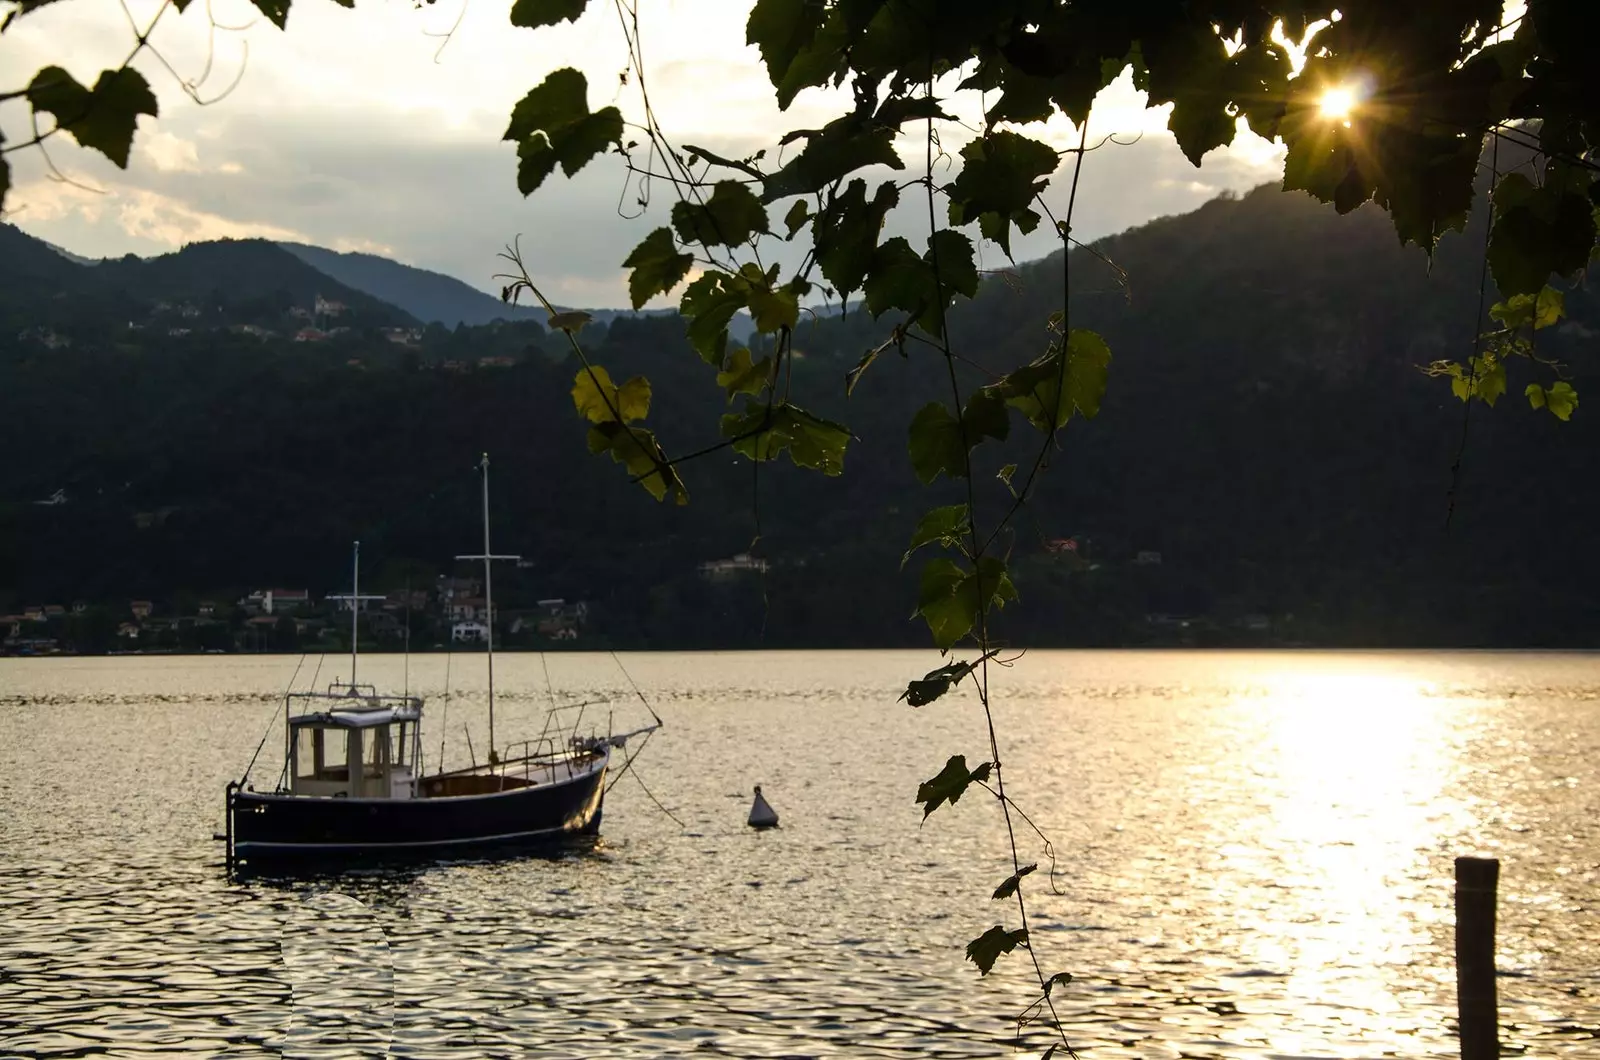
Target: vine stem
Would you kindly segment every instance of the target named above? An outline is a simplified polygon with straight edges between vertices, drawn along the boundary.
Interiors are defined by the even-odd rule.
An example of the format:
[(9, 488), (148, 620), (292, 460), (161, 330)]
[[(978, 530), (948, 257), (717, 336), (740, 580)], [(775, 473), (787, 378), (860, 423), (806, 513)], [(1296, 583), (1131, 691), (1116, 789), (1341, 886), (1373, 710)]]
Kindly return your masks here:
[[(965, 467), (968, 520), (978, 604), (976, 617), (978, 645), (981, 654), (977, 679), (978, 693), (986, 724), (995, 786), (993, 792), (1002, 809), (1014, 875), (1020, 874), (1021, 864), (1009, 797), (1005, 793), (1002, 762), (989, 692), (988, 669), (991, 648), (987, 620), (989, 596), (984, 589), (982, 570), (984, 551), (993, 536), (986, 540), (980, 536), (976, 514), (974, 475), (966, 423), (962, 416), (962, 399), (946, 313), (946, 296), (940, 271), (936, 236), (939, 231), (935, 202), (934, 161), (935, 123), (930, 110), (925, 133), (925, 187), (929, 232), (929, 256), (934, 278), (939, 347), (945, 358)], [(1051, 1024), (1069, 1056), (1076, 1060), (1078, 1056), (1067, 1038), (1032, 941), (1024, 889), (1019, 883), (1015, 895), (1023, 930), (1028, 931), (1027, 948), (1044, 1004), (1051, 1013)], [(1073, 180), (1067, 216), (1070, 221), (1083, 157), (1080, 149)], [(934, 78), (930, 59), (926, 84), (927, 97), (933, 100)], [(1046, 448), (1054, 434), (1056, 412), (1052, 411), (1052, 429), (1046, 437)], [(1064, 379), (1067, 349), (1062, 347), (1062, 374)], [(1058, 381), (1057, 409), (1064, 390)]]
[(1484, 310), (1488, 278), (1490, 241), (1493, 229), (1493, 199), (1500, 175), (1498, 165), (1499, 135), (1492, 138), (1490, 170), (1491, 170), (1489, 196), (1490, 208), (1485, 221), (1484, 249), (1480, 266), (1477, 306), (1473, 323), (1472, 353), (1469, 359), (1469, 374), (1467, 394), (1464, 406), (1460, 435), (1451, 468), (1451, 479), (1447, 497), (1446, 531), (1453, 520), (1460, 480), (1461, 468), (1468, 439), (1472, 402), (1477, 381), (1478, 365), (1481, 353)]

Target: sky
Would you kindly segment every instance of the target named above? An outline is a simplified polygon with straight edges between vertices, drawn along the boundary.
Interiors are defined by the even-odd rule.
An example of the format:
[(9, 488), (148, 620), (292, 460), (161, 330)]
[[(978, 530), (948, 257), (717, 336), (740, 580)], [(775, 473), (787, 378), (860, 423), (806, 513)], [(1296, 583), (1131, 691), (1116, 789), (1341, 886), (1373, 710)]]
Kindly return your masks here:
[[(55, 178), (37, 151), (11, 153), (14, 180), (5, 218), (32, 234), (85, 257), (164, 253), (201, 239), (255, 236), (370, 252), (448, 274), (497, 292), (498, 250), (517, 238), (534, 278), (554, 302), (593, 307), (626, 305), (626, 272), (619, 263), (649, 230), (666, 223), (670, 200), (660, 193), (642, 219), (618, 216), (637, 197), (618, 158), (600, 158), (570, 180), (558, 173), (527, 200), (517, 192), (515, 147), (500, 140), (514, 102), (556, 68), (575, 65), (589, 78), (591, 108), (616, 103), (630, 120), (641, 113), (635, 88), (619, 83), (627, 51), (612, 5), (596, 0), (580, 22), (534, 31), (509, 25), (510, 0), (445, 0), (417, 7), (403, 0), (358, 0), (352, 11), (325, 0), (296, 0), (282, 33), (245, 0), (194, 0), (181, 16), (169, 9), (150, 38), (160, 54), (135, 60), (160, 99), (160, 120), (143, 118), (127, 171), (61, 137), (50, 140), (50, 161), (70, 183)], [(695, 143), (735, 158), (774, 144), (785, 129), (818, 126), (845, 109), (842, 93), (810, 89), (780, 113), (756, 49), (743, 43), (750, 0), (640, 0), (645, 70), (656, 115), (675, 143)], [(1126, 77), (1100, 96), (1090, 119), (1091, 143), (1114, 132), (1118, 140), (1086, 155), (1073, 232), (1086, 240), (1196, 207), (1226, 190), (1242, 191), (1282, 176), (1282, 149), (1248, 133), (1192, 167), (1165, 129), (1166, 110), (1149, 110)], [(0, 93), (46, 64), (62, 65), (84, 84), (123, 59), (135, 38), (120, 0), (61, 0), (17, 21), (0, 40)], [(1077, 145), (1077, 130), (1061, 119), (1023, 130), (1063, 148)], [(0, 128), (13, 143), (27, 133), (26, 105), (0, 102)], [(1056, 246), (1046, 227), (1012, 244), (1017, 261), (1044, 255)], [(890, 219), (889, 232), (924, 241), (910, 213)], [(160, 0), (127, 0), (141, 27), (157, 12)], [(1004, 267), (1005, 257), (992, 245), (979, 253), (983, 267)], [(1046, 200), (1059, 212), (1068, 182), (1059, 176)], [(953, 128), (944, 146), (953, 154), (962, 133)], [(185, 93), (183, 81), (198, 82), (199, 103)]]

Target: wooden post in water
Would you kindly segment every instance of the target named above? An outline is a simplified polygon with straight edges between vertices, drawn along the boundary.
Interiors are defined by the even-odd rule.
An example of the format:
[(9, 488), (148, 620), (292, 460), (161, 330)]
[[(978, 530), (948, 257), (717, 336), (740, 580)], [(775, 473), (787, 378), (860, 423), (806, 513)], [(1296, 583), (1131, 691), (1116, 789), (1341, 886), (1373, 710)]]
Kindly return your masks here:
[(1499, 861), (1495, 859), (1460, 857), (1455, 859), (1456, 952), (1460, 1053), (1462, 1060), (1499, 1060), (1496, 970), (1494, 952)]

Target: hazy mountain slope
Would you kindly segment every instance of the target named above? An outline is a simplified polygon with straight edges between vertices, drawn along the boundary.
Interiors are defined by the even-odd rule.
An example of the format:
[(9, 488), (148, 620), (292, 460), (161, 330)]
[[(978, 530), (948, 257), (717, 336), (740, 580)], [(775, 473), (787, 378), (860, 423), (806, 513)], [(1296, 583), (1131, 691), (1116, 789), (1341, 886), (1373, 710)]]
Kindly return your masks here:
[[(965, 498), (963, 482), (920, 488), (906, 459), (906, 424), (923, 403), (949, 400), (948, 380), (922, 345), (877, 360), (848, 399), (843, 373), (893, 325), (853, 313), (800, 328), (791, 389), (795, 402), (849, 425), (854, 436), (840, 479), (712, 455), (682, 466), (693, 500), (686, 508), (658, 505), (609, 461), (590, 456), (569, 396), (576, 365), (552, 363), (537, 325), (489, 326), (426, 336), (415, 351), (354, 331), (332, 345), (230, 340), (225, 332), (6, 354), (0, 334), (0, 449), (29, 457), (0, 463), (0, 595), (13, 586), (17, 605), (113, 594), (144, 596), (273, 582), (331, 590), (341, 583), (347, 541), (359, 536), (374, 572), (406, 558), (445, 567), (477, 529), (472, 461), (486, 448), (497, 462), (496, 541), (528, 557), (527, 593), (590, 598), (623, 641), (654, 646), (922, 644), (926, 633), (908, 620), (918, 565), (899, 566), (918, 511)], [(1070, 424), (1041, 486), (1005, 540), (1021, 599), (999, 616), (998, 632), (1012, 644), (1137, 644), (1174, 636), (1146, 615), (1186, 614), (1238, 639), (1241, 615), (1266, 615), (1274, 642), (1387, 645), (1585, 645), (1600, 640), (1600, 558), (1589, 542), (1600, 515), (1600, 415), (1586, 403), (1569, 424), (1527, 406), (1521, 365), (1496, 409), (1465, 408), (1416, 365), (1471, 350), (1483, 227), (1447, 238), (1432, 263), (1397, 244), (1387, 218), (1371, 209), (1342, 218), (1303, 195), (1264, 190), (1149, 224), (1095, 245), (1122, 273), (1081, 252), (1072, 255), (1073, 325), (1102, 330), (1114, 354), (1100, 417)], [(584, 348), (617, 378), (643, 372), (652, 380), (651, 426), (675, 455), (713, 443), (728, 401), (673, 319), (654, 317), (586, 327)], [(991, 282), (952, 318), (964, 393), (987, 379), (982, 370), (1037, 356), (1064, 283), (1059, 255)], [(1564, 362), (1584, 402), (1599, 403), (1591, 337), (1600, 327), (1594, 298), (1582, 287), (1568, 294), (1574, 321), (1540, 343)], [(1009, 440), (978, 449), (978, 517), (989, 525), (1011, 500), (994, 473), (1005, 462), (1031, 467), (1040, 437), (1014, 416)], [(762, 583), (716, 586), (699, 577), (698, 564), (748, 548), (774, 565)], [(1094, 571), (1043, 546), (1075, 534)], [(516, 368), (468, 370), (488, 351), (518, 360)], [(52, 508), (28, 503), (61, 487), (72, 502)], [(141, 525), (137, 515), (169, 511), (161, 525)]]
[(436, 322), (452, 329), (459, 324), (482, 325), (498, 319), (543, 321), (546, 315), (542, 309), (509, 305), (451, 276), (403, 264), (375, 255), (351, 252), (342, 253), (315, 246), (295, 243), (279, 243), (283, 248), (310, 265), (341, 283), (401, 308), (422, 322)]

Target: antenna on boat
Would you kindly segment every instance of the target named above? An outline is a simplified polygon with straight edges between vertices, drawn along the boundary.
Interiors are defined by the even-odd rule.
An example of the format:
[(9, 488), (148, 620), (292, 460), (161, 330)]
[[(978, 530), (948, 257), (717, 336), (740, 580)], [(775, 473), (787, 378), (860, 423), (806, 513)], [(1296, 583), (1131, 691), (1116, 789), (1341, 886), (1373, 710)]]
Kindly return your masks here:
[(488, 680), (489, 761), (492, 766), (497, 760), (494, 736), (493, 627), (494, 615), (492, 600), (492, 562), (496, 560), (521, 560), (520, 555), (496, 555), (491, 552), (488, 489), (489, 458), (484, 452), (479, 465), (482, 475), (483, 548), (482, 555), (457, 555), (456, 560), (482, 560), (484, 567), (485, 609), (487, 613), (485, 624), (485, 639), (487, 651)]
[(353, 547), (353, 564), (352, 589), (349, 594), (332, 594), (326, 599), (338, 601), (348, 601), (351, 609), (351, 674), (350, 683), (353, 688), (356, 681), (356, 667), (358, 652), (358, 624), (360, 605), (361, 601), (384, 599), (378, 596), (364, 596), (359, 593), (359, 561), (360, 541), (356, 540)]

